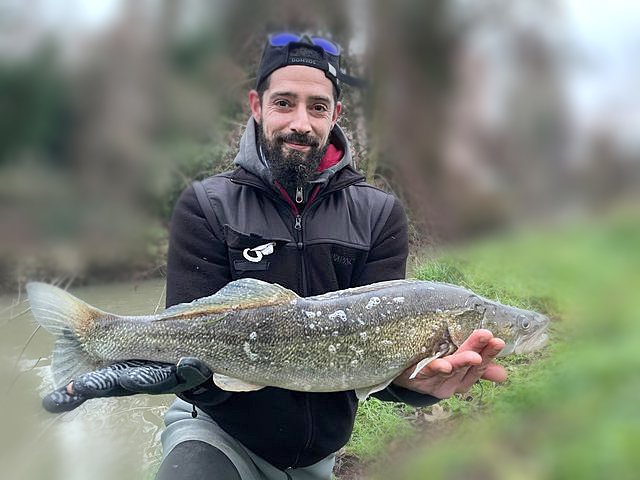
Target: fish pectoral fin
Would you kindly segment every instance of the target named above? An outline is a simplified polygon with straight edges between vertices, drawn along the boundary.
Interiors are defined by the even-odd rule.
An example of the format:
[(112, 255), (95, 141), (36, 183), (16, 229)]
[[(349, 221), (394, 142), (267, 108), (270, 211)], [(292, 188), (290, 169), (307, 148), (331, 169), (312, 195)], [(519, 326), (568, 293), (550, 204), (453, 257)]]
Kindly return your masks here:
[(443, 352), (440, 352), (435, 355), (434, 356), (425, 358), (418, 363), (415, 368), (413, 372), (410, 376), (409, 379), (414, 379), (421, 370), (432, 361), (441, 356)]
[(363, 401), (367, 399), (370, 395), (374, 393), (382, 390), (386, 388), (393, 380), (393, 378), (380, 384), (368, 387), (360, 388), (354, 390), (359, 401)]
[(213, 378), (214, 383), (220, 388), (227, 391), (238, 392), (242, 392), (255, 391), (264, 388), (264, 385), (257, 385), (249, 383), (239, 379), (227, 376), (222, 374), (214, 373)]

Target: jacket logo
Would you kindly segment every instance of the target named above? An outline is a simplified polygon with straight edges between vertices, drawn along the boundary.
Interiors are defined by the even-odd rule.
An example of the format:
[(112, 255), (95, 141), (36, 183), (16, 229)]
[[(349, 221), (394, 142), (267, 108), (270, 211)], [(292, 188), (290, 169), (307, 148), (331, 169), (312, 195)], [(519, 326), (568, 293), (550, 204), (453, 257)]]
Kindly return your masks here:
[(263, 257), (269, 255), (273, 253), (276, 242), (271, 242), (252, 248), (245, 248), (243, 251), (243, 257), (247, 260), (251, 262), (257, 263), (261, 261)]
[(353, 258), (352, 258), (335, 253), (332, 254), (332, 259), (334, 263), (343, 264), (341, 265), (351, 266), (353, 263)]

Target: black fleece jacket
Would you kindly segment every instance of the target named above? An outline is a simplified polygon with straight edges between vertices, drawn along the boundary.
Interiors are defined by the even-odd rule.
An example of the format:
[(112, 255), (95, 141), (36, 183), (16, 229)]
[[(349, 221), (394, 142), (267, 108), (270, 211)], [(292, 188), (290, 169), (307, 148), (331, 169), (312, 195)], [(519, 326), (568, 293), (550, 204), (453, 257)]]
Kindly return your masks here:
[[(213, 294), (229, 282), (238, 278), (251, 277), (279, 284), (303, 296), (317, 295), (331, 291), (383, 281), (404, 278), (408, 248), (406, 218), (401, 205), (395, 198), (365, 183), (363, 177), (351, 168), (346, 139), (336, 126), (332, 138), (346, 152), (340, 165), (319, 183), (304, 209), (300, 211), (270, 184), (255, 162), (259, 161), (253, 137), (255, 131), (250, 120), (242, 141), (236, 170), (196, 182), (184, 191), (174, 209), (171, 222), (167, 277), (167, 306)], [(279, 468), (300, 467), (312, 464), (341, 448), (349, 440), (357, 407), (355, 392), (307, 393), (269, 387), (254, 392), (234, 393), (224, 391), (209, 382), (207, 387), (181, 396), (206, 412), (226, 431), (255, 453)], [(373, 395), (383, 400), (400, 401), (415, 405), (428, 405), (438, 400), (393, 385)], [(274, 241), (274, 251), (259, 262), (247, 261), (245, 250)]]

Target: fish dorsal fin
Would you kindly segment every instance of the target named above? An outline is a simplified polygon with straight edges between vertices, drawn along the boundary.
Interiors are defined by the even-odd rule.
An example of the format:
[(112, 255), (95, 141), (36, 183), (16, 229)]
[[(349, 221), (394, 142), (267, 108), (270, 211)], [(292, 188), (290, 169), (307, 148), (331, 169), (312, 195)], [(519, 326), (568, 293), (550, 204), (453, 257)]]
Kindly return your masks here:
[(244, 278), (229, 283), (213, 295), (195, 300), (189, 303), (178, 304), (169, 308), (163, 312), (162, 317), (164, 318), (187, 314), (196, 311), (203, 313), (220, 313), (235, 309), (246, 309), (265, 306), (283, 304), (299, 298), (296, 293), (277, 284), (274, 284), (251, 278)]
[(402, 279), (398, 280), (390, 280), (346, 289), (337, 291), (332, 291), (311, 297), (307, 297), (306, 300), (324, 300), (336, 298), (336, 297), (346, 295), (354, 295), (377, 291), (390, 287), (413, 284), (421, 281), (413, 279)]

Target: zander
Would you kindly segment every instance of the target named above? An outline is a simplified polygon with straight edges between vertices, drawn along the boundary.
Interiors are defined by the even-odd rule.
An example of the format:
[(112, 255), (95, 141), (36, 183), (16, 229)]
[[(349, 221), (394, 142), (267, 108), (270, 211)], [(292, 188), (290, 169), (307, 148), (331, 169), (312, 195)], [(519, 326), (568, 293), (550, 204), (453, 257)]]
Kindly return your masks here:
[(214, 373), (214, 381), (222, 390), (249, 391), (271, 386), (301, 391), (325, 392), (355, 389), (359, 399), (384, 388), (407, 367), (418, 363), (413, 375), (435, 358), (453, 353), (474, 330), (484, 327), (507, 343), (500, 355), (529, 352), (543, 346), (548, 338), (545, 331), (550, 320), (544, 315), (490, 301), (464, 288), (448, 284), (415, 280), (394, 280), (303, 298), (281, 286), (253, 279), (241, 279), (228, 284), (216, 294), (172, 307), (157, 315), (141, 316), (121, 316), (104, 312), (83, 302), (61, 289), (42, 283), (29, 283), (27, 289), (33, 313), (39, 323), (56, 337), (52, 362), (55, 386), (63, 386), (78, 375), (117, 361), (134, 359), (176, 363), (183, 357), (195, 357), (206, 363)]

